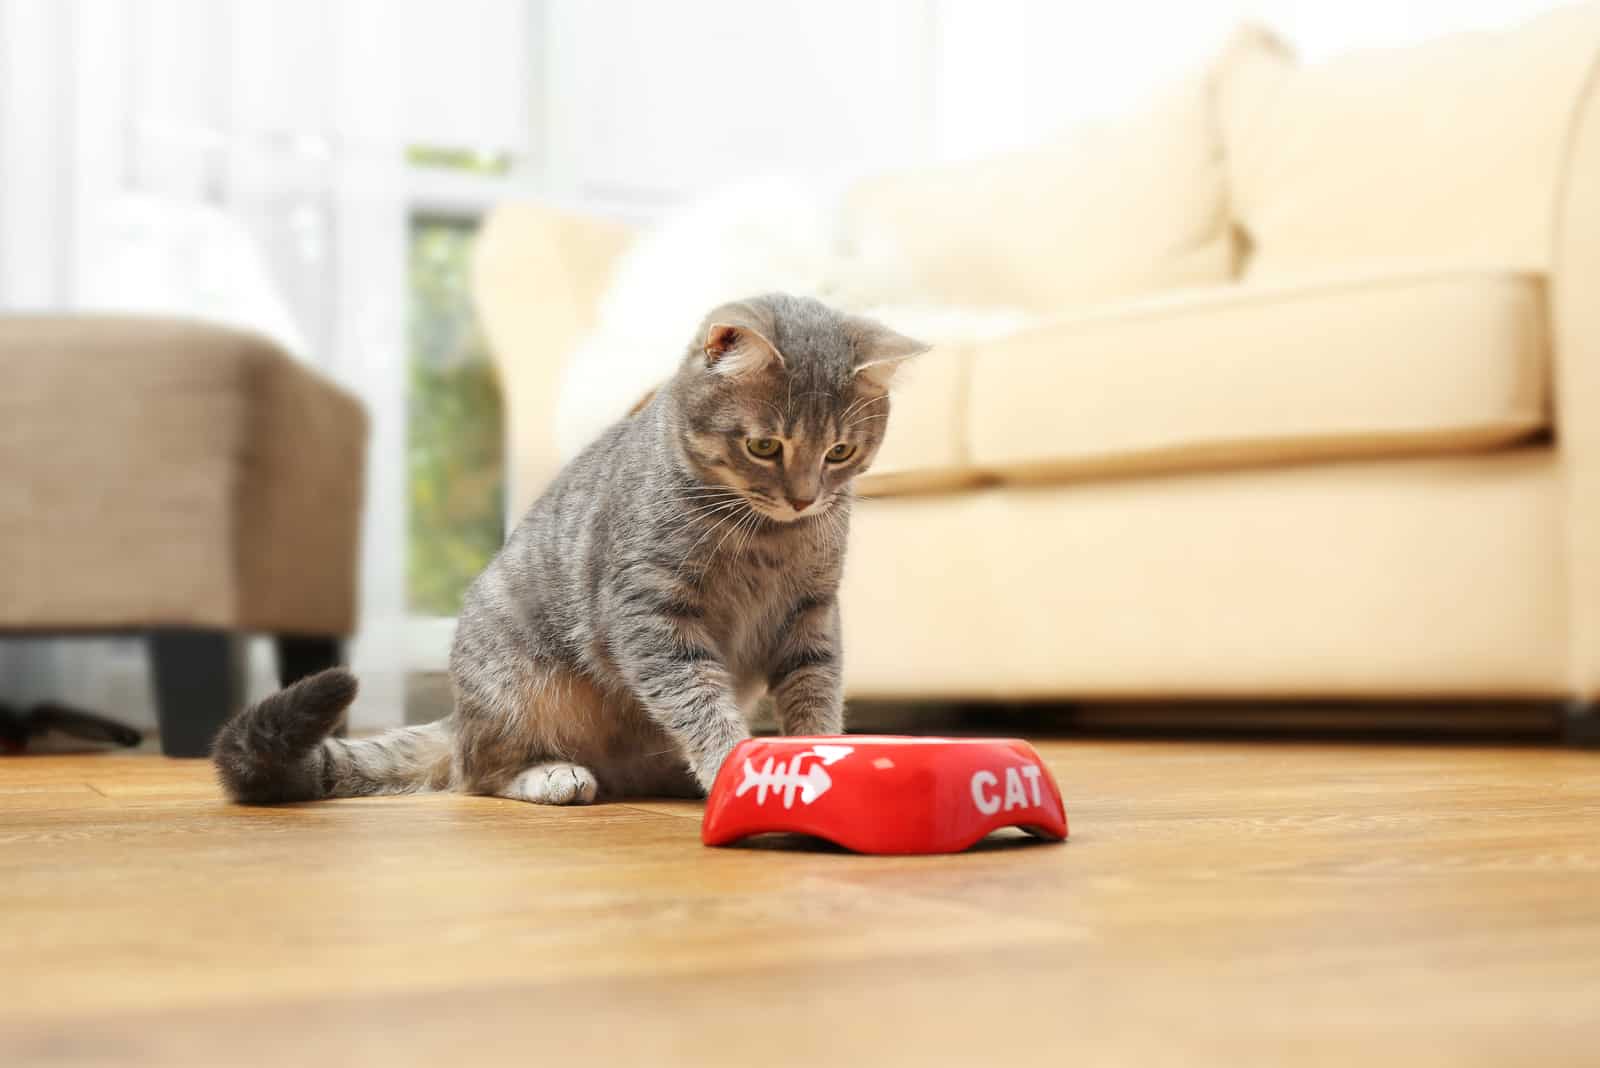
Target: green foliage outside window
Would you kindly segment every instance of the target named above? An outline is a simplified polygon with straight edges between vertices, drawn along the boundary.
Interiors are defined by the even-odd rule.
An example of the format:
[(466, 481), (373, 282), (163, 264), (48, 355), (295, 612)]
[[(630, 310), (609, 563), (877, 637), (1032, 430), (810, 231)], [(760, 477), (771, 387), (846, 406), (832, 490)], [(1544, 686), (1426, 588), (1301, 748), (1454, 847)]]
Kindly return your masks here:
[(512, 158), (505, 153), (483, 153), (468, 149), (433, 146), (413, 146), (407, 149), (406, 162), (414, 166), (492, 176), (504, 176), (512, 170)]
[(407, 452), (409, 484), (408, 599), (411, 612), (422, 615), (455, 615), (467, 586), (502, 544), (505, 500), (501, 396), (471, 304), (469, 285), (470, 256), (476, 228), (472, 221), (444, 218), (417, 218), (410, 232), (409, 416)]

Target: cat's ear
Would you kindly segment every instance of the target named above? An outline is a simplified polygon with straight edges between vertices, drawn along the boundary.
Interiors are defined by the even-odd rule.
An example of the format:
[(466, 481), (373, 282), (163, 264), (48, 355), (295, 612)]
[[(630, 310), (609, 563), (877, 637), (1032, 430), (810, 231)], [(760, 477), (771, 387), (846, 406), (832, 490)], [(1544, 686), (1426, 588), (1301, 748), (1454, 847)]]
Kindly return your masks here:
[(741, 321), (712, 321), (707, 325), (703, 348), (706, 365), (712, 372), (731, 377), (740, 377), (772, 365), (783, 366), (782, 356), (771, 342), (751, 324)]
[(888, 389), (897, 371), (909, 360), (927, 351), (929, 346), (870, 320), (856, 320), (853, 325), (855, 361), (852, 373), (881, 389)]

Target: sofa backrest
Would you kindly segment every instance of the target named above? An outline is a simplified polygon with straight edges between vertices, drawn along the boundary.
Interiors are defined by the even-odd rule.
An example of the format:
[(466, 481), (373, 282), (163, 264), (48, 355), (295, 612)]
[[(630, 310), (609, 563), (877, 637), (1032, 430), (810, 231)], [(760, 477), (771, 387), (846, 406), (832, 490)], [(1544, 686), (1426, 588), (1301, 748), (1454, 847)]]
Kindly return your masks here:
[(1226, 281), (1233, 275), (1233, 253), (1218, 137), (1210, 93), (1210, 71), (1175, 84), (1136, 117), (1080, 130), (1053, 145), (993, 158), (872, 178), (857, 184), (848, 197), (853, 230), (901, 255), (927, 299), (953, 305), (1017, 307), (1046, 314), (1158, 290)]
[(1218, 100), (1232, 210), (1248, 241), (1245, 276), (1278, 279), (1378, 267), (1448, 263), (1542, 271), (1548, 268), (1552, 244), (1552, 216), (1576, 103), (1600, 41), (1600, 5), (1552, 11), (1516, 28), (1454, 35), (1412, 47), (1355, 52), (1315, 65), (1299, 65), (1289, 49), (1263, 30), (1246, 31), (1237, 38), (1221, 69)]

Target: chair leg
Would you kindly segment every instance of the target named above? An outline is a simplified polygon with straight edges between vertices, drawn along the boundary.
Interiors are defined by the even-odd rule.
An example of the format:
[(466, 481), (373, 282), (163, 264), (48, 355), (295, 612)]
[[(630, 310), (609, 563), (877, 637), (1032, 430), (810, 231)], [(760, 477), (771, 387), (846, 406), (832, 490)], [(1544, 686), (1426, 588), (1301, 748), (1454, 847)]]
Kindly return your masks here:
[(219, 728), (242, 706), (247, 683), (243, 641), (231, 632), (215, 629), (167, 628), (151, 631), (146, 638), (154, 676), (162, 753), (172, 757), (207, 757)]
[(280, 685), (286, 687), (301, 679), (344, 663), (342, 642), (335, 637), (280, 634), (275, 640)]
[(1600, 701), (1573, 700), (1564, 705), (1562, 721), (1562, 739), (1568, 746), (1583, 748), (1600, 748)]

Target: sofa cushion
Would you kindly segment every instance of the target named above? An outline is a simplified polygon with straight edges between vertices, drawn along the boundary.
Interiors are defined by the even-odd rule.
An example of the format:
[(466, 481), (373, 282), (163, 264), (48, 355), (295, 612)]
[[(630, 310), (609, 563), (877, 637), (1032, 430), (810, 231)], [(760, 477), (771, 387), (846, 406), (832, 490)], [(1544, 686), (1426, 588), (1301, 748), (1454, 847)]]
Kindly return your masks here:
[(1547, 345), (1542, 284), (1531, 275), (1460, 271), (1344, 279), (1297, 286), (1242, 286), (1134, 304), (1056, 323), (989, 344), (973, 354), (968, 417), (969, 465), (980, 475), (1015, 479), (1097, 475), (1311, 459), (1482, 449), (1514, 441), (1547, 426)]
[(1251, 241), (1248, 276), (1282, 279), (1314, 271), (1375, 265), (1471, 264), (1530, 270), (1547, 268), (1561, 162), (1583, 82), (1600, 49), (1600, 6), (1588, 5), (1552, 12), (1515, 29), (1454, 35), (1414, 47), (1356, 52), (1315, 65), (1299, 66), (1287, 49), (1261, 30), (1247, 31), (1237, 39), (1219, 74), (1219, 108), (1233, 210)]
[(1141, 115), (1077, 132), (1061, 144), (986, 160), (881, 177), (861, 183), (848, 196), (849, 211), (865, 242), (893, 248), (907, 263), (923, 294), (948, 304), (1013, 306), (1053, 314), (1075, 307), (1183, 285), (1211, 284), (1231, 277), (1233, 257), (1218, 136), (1211, 105), (1209, 76), (1194, 76), (1164, 94)]

